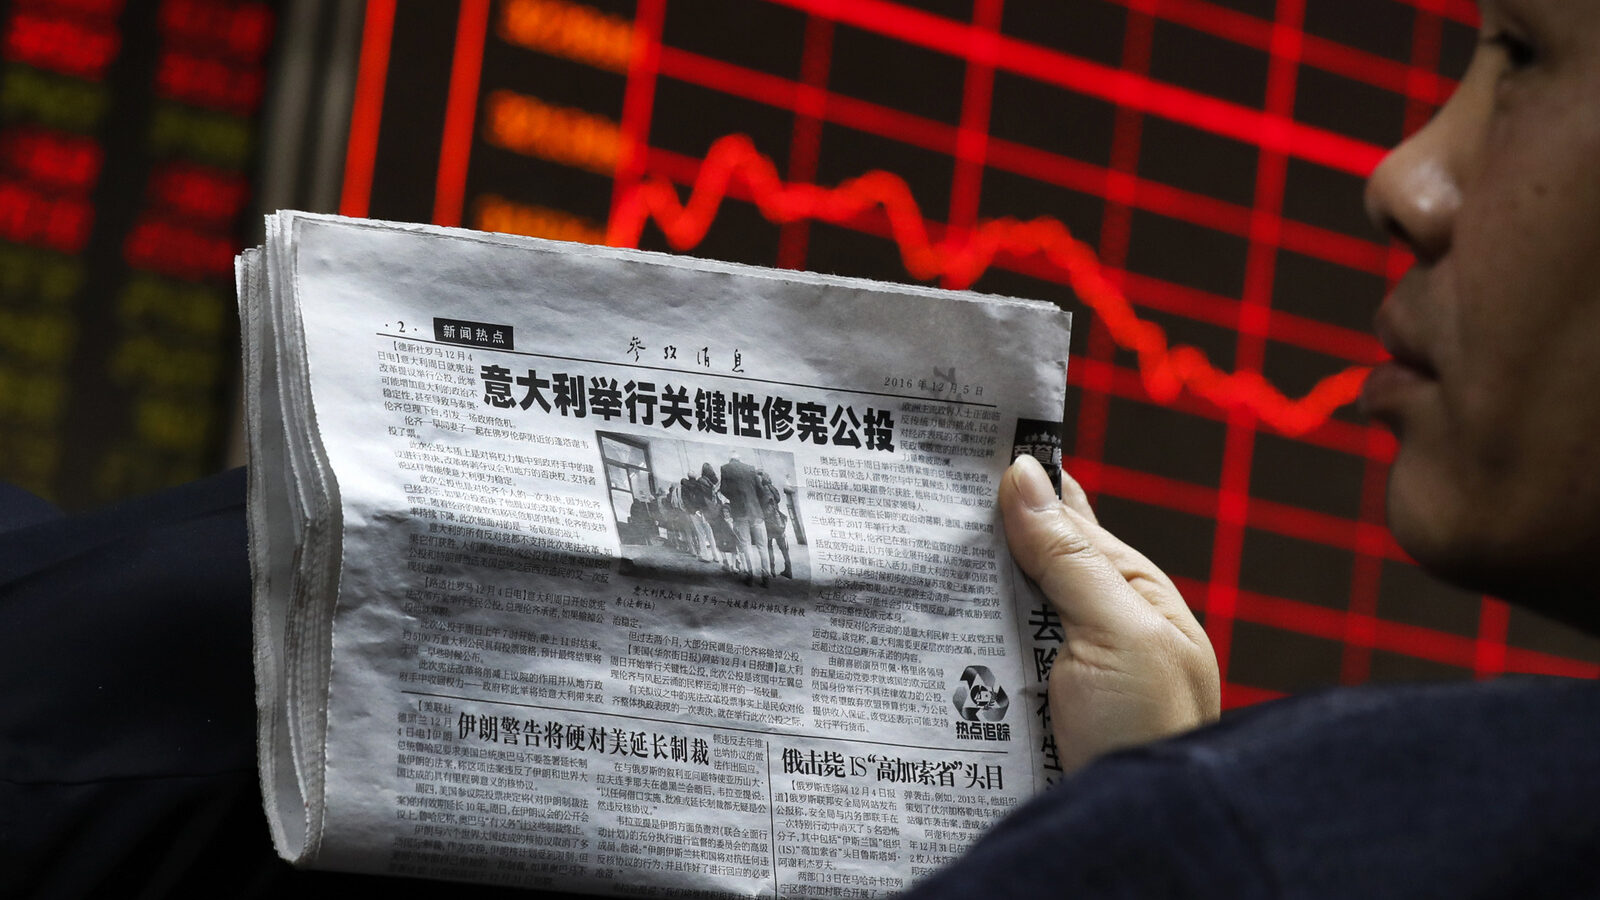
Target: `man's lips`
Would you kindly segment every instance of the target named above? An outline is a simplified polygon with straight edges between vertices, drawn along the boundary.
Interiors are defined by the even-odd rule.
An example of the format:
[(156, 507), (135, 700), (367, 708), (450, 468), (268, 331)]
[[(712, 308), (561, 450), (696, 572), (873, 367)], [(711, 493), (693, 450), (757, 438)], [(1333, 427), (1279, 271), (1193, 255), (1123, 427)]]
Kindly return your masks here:
[(1400, 334), (1387, 314), (1391, 311), (1387, 307), (1379, 312), (1376, 322), (1376, 331), (1380, 342), (1391, 358), (1376, 367), (1364, 384), (1361, 396), (1361, 407), (1369, 417), (1396, 425), (1402, 402), (1417, 390), (1438, 381), (1438, 373), (1428, 356)]
[(1361, 410), (1369, 417), (1379, 421), (1392, 422), (1398, 412), (1402, 400), (1417, 389), (1434, 383), (1433, 378), (1423, 372), (1400, 363), (1396, 360), (1389, 360), (1377, 366), (1366, 379), (1360, 397)]
[(1393, 359), (1381, 364), (1385, 366), (1392, 364), (1409, 371), (1424, 379), (1435, 380), (1438, 376), (1437, 371), (1426, 353), (1416, 347), (1415, 343), (1405, 338), (1394, 325), (1386, 307), (1378, 313), (1375, 323), (1376, 334), (1380, 343)]

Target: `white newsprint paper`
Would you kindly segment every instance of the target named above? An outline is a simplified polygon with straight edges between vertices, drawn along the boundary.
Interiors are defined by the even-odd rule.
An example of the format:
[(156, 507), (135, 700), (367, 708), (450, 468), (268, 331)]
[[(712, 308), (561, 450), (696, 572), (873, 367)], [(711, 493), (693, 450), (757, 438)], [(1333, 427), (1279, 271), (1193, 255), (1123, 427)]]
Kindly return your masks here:
[(284, 212), (269, 218), (266, 245), (239, 258), (249, 421), (251, 554), (263, 789), (275, 842), (286, 859), (312, 867), (628, 896), (878, 897), (903, 889), (959, 854), (984, 828), (1050, 780), (1052, 756), (1040, 682), (1059, 642), (1059, 626), (1008, 558), (994, 501), (1000, 474), (1019, 452), (1059, 465), (1070, 317), (1048, 304), (465, 231)]

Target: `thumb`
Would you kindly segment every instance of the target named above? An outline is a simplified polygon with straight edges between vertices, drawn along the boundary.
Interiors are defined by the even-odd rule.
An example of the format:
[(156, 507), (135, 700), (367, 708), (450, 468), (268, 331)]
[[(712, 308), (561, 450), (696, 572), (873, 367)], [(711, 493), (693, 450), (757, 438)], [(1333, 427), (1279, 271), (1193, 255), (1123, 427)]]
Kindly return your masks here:
[(1026, 454), (1016, 460), (1003, 477), (1000, 488), (1000, 503), (1008, 544), (1014, 559), (1026, 574), (1035, 580), (1056, 608), (1065, 626), (1122, 634), (1139, 625), (1147, 625), (1156, 614), (1149, 602), (1130, 586), (1129, 578), (1097, 542), (1105, 531), (1057, 499), (1046, 473), (1036, 460)]

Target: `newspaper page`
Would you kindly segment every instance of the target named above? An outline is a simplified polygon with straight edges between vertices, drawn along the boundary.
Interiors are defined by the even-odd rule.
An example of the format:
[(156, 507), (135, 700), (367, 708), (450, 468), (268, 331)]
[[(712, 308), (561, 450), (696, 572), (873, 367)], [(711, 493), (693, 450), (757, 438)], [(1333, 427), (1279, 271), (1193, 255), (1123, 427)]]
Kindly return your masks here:
[(454, 230), (285, 213), (270, 218), (267, 247), (240, 260), (252, 441), (252, 529), (264, 789), (280, 853), (319, 868), (633, 896), (880, 897), (905, 888), (958, 855), (984, 828), (1046, 783), (1051, 766), (1041, 683), (1059, 631), (1007, 555), (995, 502), (998, 478), (1017, 452), (1058, 464), (1070, 317), (1048, 304)]

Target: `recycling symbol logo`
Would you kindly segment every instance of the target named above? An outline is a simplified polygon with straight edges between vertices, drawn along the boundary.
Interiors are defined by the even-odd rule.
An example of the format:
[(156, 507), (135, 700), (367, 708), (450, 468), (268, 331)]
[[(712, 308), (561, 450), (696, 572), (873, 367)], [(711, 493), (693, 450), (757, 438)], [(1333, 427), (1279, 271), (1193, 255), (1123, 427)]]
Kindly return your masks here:
[(1004, 717), (1009, 705), (1009, 697), (989, 668), (981, 665), (971, 665), (966, 667), (952, 695), (952, 702), (962, 719), (971, 722), (1000, 722)]

